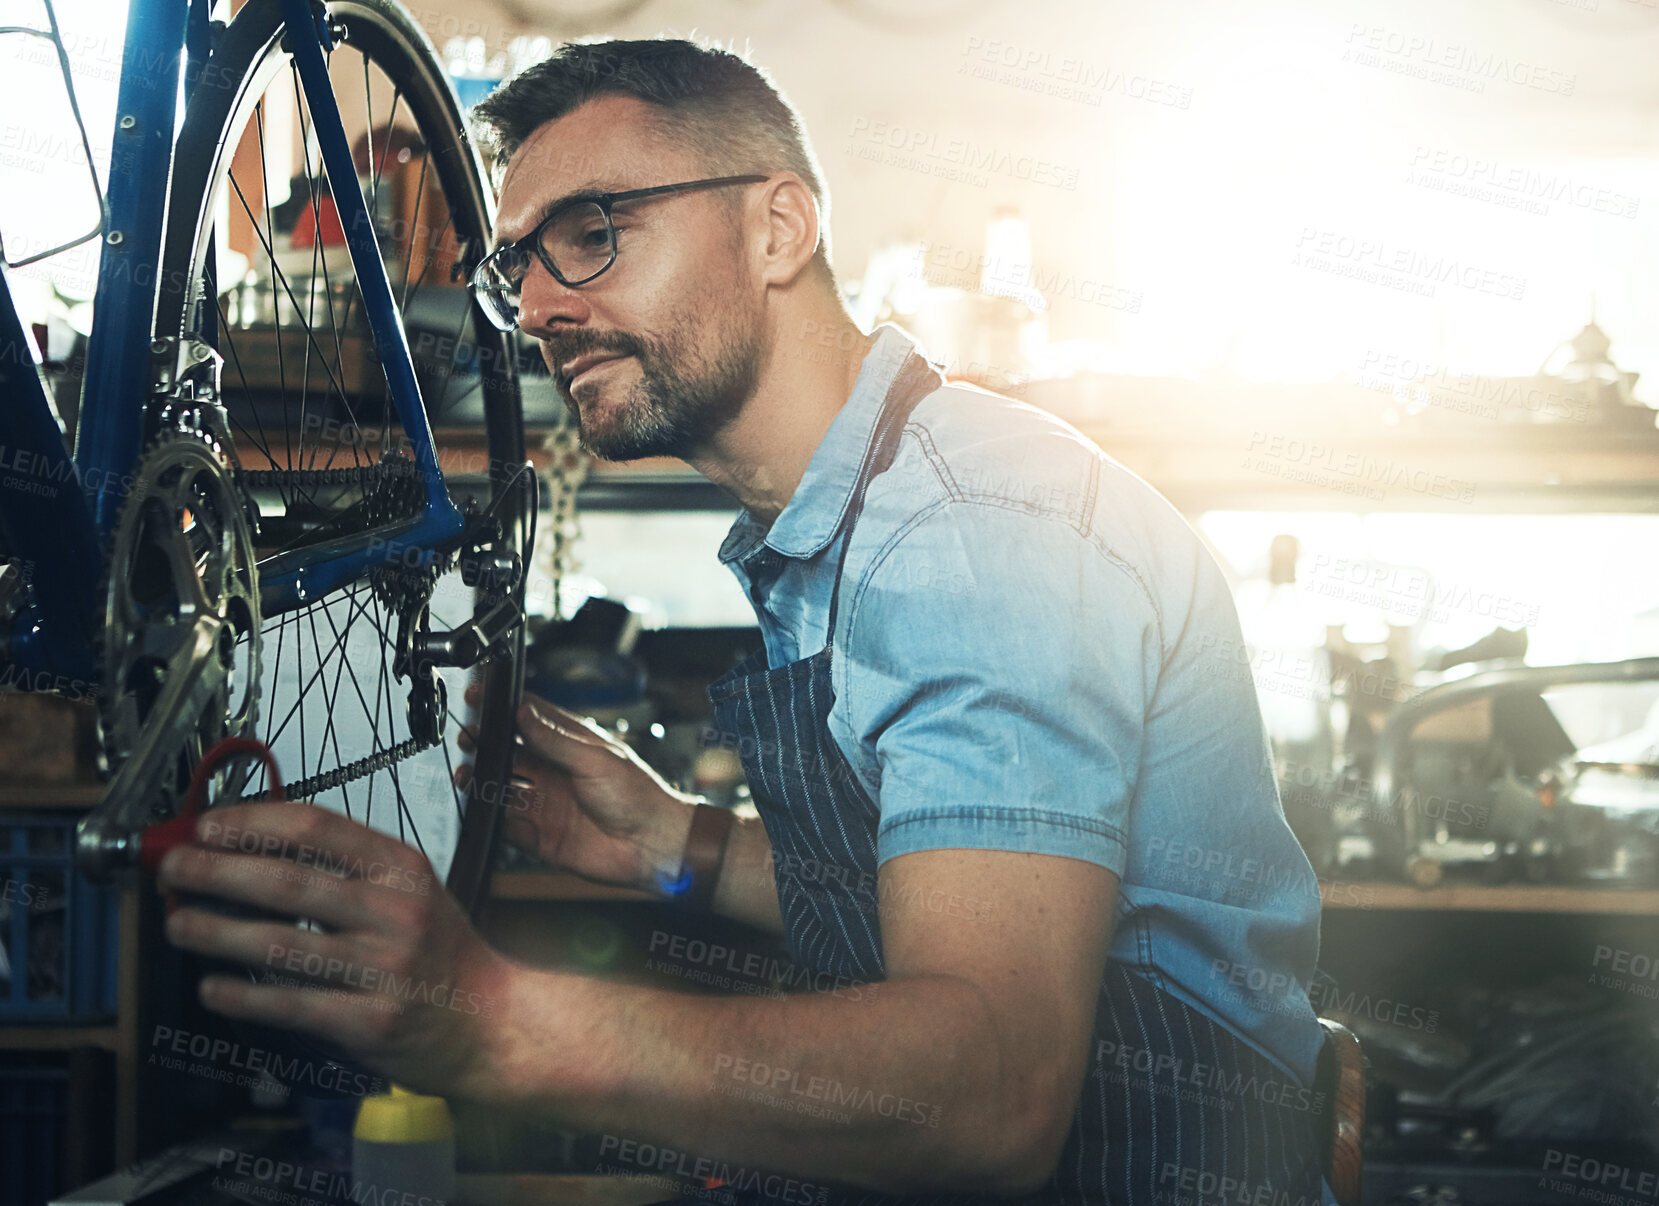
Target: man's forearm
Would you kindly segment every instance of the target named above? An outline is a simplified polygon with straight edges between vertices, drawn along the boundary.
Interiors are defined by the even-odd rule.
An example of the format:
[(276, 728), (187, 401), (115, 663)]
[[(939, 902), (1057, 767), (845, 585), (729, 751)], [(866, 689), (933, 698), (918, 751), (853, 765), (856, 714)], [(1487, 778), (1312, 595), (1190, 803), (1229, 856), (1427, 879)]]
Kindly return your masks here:
[(771, 844), (762, 822), (757, 818), (737, 818), (728, 840), (719, 878), (713, 900), (713, 912), (775, 934), (782, 934), (783, 926), (773, 872)]
[(887, 1192), (1020, 1187), (1007, 1179), (1020, 1160), (1021, 1076), (1007, 1065), (991, 1015), (978, 991), (966, 981), (944, 976), (848, 987), (781, 999), (690, 996), (515, 965), (494, 1006), (487, 1064), (459, 1090), (602, 1138), (617, 1163), (640, 1142), (684, 1154), (683, 1169), (703, 1159), (743, 1170), (774, 1170), (815, 1182), (843, 1182)]

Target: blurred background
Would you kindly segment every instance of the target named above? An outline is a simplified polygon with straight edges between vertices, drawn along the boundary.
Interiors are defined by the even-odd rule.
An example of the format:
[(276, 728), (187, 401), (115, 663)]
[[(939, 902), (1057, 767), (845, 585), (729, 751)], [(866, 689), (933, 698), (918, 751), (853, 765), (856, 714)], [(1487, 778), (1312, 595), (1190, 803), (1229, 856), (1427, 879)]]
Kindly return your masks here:
[[(1652, 0), (1302, 0), (1295, 2), (1048, 0), (426, 0), (412, 5), (467, 105), (569, 38), (694, 35), (748, 54), (800, 110), (828, 183), (833, 259), (858, 324), (900, 323), (955, 377), (1018, 397), (1072, 423), (1164, 494), (1205, 538), (1234, 585), (1247, 644), (1215, 653), (1215, 673), (1251, 675), (1269, 727), (1286, 812), (1319, 876), (1326, 907), (1317, 1005), (1358, 1032), (1373, 1066), (1368, 1201), (1582, 1201), (1616, 1168), (1651, 1188), (1659, 1157), (1659, 429), (1659, 6)], [(750, 603), (714, 556), (736, 506), (680, 463), (589, 464), (544, 378), (526, 383), (527, 409), (547, 501), (530, 595), (535, 635), (530, 687), (620, 731), (673, 781), (730, 807), (750, 807), (736, 758), (706, 741), (703, 685), (759, 640)], [(12, 262), (80, 235), (97, 221), (88, 172), (105, 170), (126, 4), (75, 0), (59, 11), (93, 148), (82, 153), (53, 60), (0, 39), (0, 230)], [(500, 941), (523, 955), (646, 980), (655, 906), (595, 895), (519, 858), (498, 874)], [(70, 376), (88, 326), (96, 261), (82, 248), (12, 273), (51, 362)], [(584, 1141), (474, 1120), (473, 1167), (580, 1168)], [(220, 225), (231, 321), (254, 333), (272, 316), (251, 239), (227, 210)], [(267, 130), (268, 176), (278, 191), (305, 150), (293, 127)], [(354, 114), (371, 146), (398, 146), (386, 206), (423, 157)], [(433, 290), (435, 312), (466, 307), (461, 290)], [(409, 316), (435, 332), (455, 327), (438, 313)], [(440, 437), (466, 447), (464, 415)], [(288, 230), (291, 249), (322, 233)]]

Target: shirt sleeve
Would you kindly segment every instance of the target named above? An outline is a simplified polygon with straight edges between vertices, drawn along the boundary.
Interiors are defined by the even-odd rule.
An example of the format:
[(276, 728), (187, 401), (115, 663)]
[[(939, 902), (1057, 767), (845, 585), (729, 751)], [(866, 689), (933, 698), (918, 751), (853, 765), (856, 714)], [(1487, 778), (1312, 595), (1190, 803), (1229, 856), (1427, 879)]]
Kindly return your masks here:
[(846, 691), (847, 716), (867, 768), (873, 759), (880, 811), (878, 859), (927, 849), (970, 848), (1057, 854), (1092, 861), (1122, 876), (1146, 710), (1162, 659), (1156, 604), (1134, 567), (1062, 518), (962, 499), (942, 505), (912, 526), (874, 561), (859, 582), (842, 647), (846, 652), (836, 691)]

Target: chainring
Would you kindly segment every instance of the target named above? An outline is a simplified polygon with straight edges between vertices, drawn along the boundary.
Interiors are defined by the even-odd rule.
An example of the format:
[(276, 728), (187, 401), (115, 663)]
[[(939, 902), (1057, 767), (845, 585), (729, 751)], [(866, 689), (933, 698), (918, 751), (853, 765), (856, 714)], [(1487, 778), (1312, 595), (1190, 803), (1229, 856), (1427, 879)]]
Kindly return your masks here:
[[(205, 751), (224, 737), (255, 737), (259, 698), (261, 617), (254, 537), (245, 500), (223, 448), (210, 435), (188, 430), (167, 430), (158, 435), (140, 456), (115, 532), (107, 568), (102, 656), (103, 688), (99, 698), (105, 756), (112, 774), (161, 729), (157, 703), (163, 683), (190, 666), (190, 631), (204, 615), (222, 621), (213, 651), (227, 672), (174, 755), (177, 773), (164, 776), (150, 807), (156, 820), (175, 814), (193, 770)], [(214, 797), (237, 795), (254, 768), (247, 763), (229, 766), (214, 778)]]

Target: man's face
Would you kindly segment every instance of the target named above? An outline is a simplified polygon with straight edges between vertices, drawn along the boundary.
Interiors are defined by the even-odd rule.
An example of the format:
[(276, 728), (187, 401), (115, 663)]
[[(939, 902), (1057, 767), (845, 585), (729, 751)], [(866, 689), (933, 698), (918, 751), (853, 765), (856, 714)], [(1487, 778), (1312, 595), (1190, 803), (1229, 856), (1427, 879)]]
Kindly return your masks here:
[[(560, 283), (534, 258), (522, 285), (520, 326), (539, 343), (561, 397), (577, 422), (582, 445), (597, 456), (617, 462), (651, 456), (687, 456), (731, 421), (755, 389), (762, 361), (763, 302), (745, 254), (738, 193), (756, 186), (732, 186), (623, 202), (613, 208), (618, 258), (602, 275), (573, 289)], [(649, 106), (630, 97), (600, 97), (539, 128), (511, 158), (503, 183), (496, 235), (499, 242), (515, 240), (532, 230), (553, 204), (577, 192), (622, 191), (721, 175), (666, 141), (648, 122)]]

